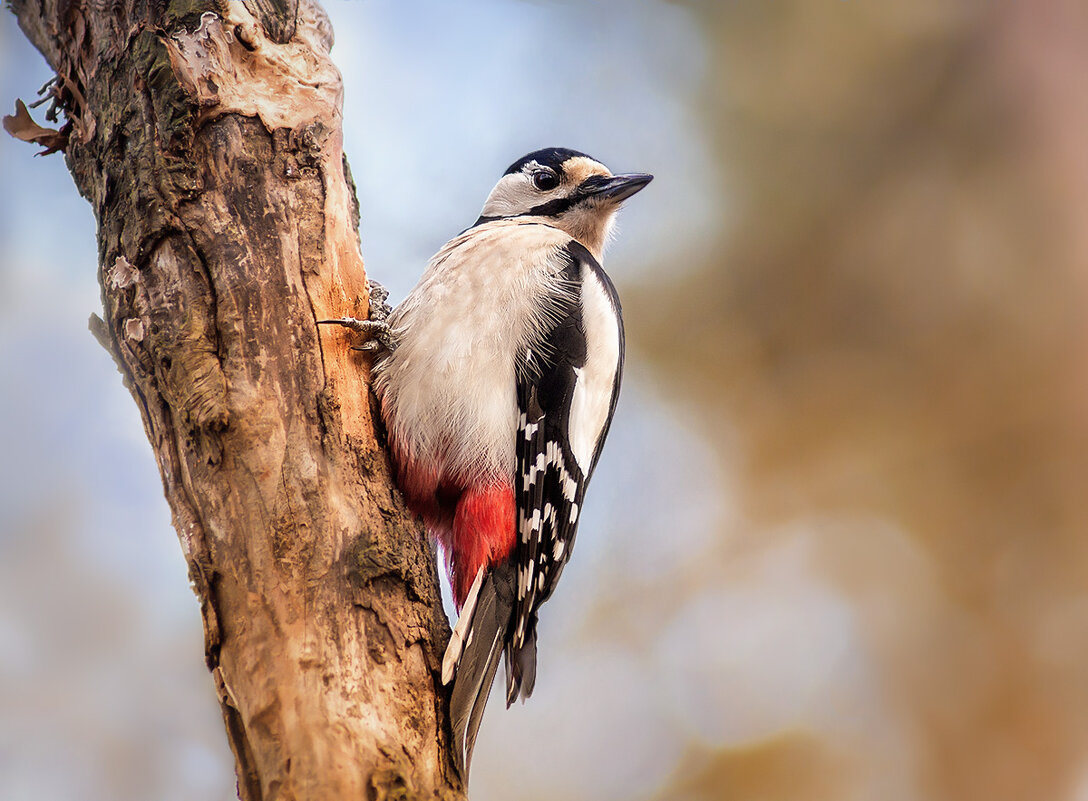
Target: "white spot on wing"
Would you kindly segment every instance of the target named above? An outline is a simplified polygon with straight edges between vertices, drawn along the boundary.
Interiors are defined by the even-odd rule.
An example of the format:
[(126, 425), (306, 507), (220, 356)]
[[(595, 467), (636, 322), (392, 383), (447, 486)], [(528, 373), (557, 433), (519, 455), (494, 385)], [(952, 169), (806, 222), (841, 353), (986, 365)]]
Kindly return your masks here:
[(570, 419), (570, 441), (573, 454), (584, 474), (588, 472), (601, 433), (608, 418), (616, 374), (620, 358), (619, 326), (614, 309), (602, 284), (591, 269), (583, 267), (582, 306), (587, 346), (587, 359), (584, 367), (575, 370), (576, 376)]
[(577, 482), (567, 474), (564, 474), (563, 490), (564, 496), (567, 500), (572, 502), (576, 499), (577, 486)]

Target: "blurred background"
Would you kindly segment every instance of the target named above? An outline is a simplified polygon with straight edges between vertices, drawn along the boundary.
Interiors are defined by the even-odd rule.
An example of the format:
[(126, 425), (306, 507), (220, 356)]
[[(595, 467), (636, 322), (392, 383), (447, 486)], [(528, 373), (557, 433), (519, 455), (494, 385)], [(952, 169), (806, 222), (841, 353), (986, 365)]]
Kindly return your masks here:
[[(494, 180), (520, 154), (550, 144), (585, 150), (619, 171), (653, 171), (658, 179), (628, 206), (606, 264), (624, 299), (629, 339), (628, 377), (615, 425), (588, 499), (575, 557), (542, 617), (539, 685), (529, 705), (489, 709), (474, 758), (473, 801), (840, 801), (1088, 801), (1088, 317), (1088, 8), (1079, 0), (916, 0), (891, 4), (789, 0), (439, 3), (416, 0), (325, 0), (338, 36), (333, 55), (345, 75), (345, 144), (358, 184), (367, 271), (403, 298), (432, 252), (473, 220)], [(94, 221), (58, 156), (33, 159), (34, 147), (1, 136), (0, 165), (0, 797), (14, 801), (126, 801), (234, 798), (232, 765), (202, 653), (199, 615), (139, 417), (108, 356), (92, 339), (84, 322), (98, 307)], [(0, 99), (6, 114), (51, 76), (6, 12), (0, 15)]]

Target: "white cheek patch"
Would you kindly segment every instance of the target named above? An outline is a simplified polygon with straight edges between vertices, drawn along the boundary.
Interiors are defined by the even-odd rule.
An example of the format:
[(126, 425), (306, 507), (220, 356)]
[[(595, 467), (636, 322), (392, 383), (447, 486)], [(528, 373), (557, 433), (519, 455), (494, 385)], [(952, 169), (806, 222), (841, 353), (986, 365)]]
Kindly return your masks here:
[(502, 217), (515, 215), (528, 206), (532, 205), (535, 193), (529, 175), (521, 172), (504, 176), (496, 185), (487, 199), (481, 212), (481, 216), (488, 217)]

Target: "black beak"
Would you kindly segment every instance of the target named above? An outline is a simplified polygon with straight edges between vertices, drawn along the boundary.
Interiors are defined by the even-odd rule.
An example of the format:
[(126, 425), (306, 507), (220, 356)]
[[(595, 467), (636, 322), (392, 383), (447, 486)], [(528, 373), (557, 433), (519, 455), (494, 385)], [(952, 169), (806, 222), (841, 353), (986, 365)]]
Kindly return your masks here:
[(653, 175), (636, 173), (612, 176), (612, 177), (598, 180), (590, 179), (594, 182), (586, 188), (586, 193), (591, 196), (612, 201), (618, 203), (632, 196), (653, 180)]

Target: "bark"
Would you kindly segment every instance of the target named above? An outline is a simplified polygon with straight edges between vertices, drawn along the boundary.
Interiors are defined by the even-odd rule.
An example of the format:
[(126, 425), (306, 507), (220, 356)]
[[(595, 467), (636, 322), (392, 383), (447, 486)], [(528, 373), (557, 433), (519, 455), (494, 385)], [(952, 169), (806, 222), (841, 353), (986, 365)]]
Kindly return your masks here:
[(92, 329), (113, 355), (141, 412), (203, 613), (207, 662), (217, 688), (243, 800), (462, 798), (463, 792), (449, 753), (446, 697), (437, 677), (449, 627), (441, 606), (434, 550), (393, 487), (389, 462), (376, 432), (366, 357), (349, 350), (342, 332), (318, 329), (315, 319), (368, 313), (353, 188), (341, 148), (341, 79), (328, 54), (333, 33), (322, 10), (309, 0), (252, 0), (215, 3), (185, 0), (14, 0), (21, 27), (59, 75), (50, 93), (68, 116), (66, 157), (78, 188), (97, 214), (104, 319), (92, 318)]

